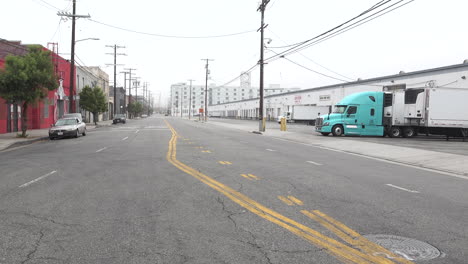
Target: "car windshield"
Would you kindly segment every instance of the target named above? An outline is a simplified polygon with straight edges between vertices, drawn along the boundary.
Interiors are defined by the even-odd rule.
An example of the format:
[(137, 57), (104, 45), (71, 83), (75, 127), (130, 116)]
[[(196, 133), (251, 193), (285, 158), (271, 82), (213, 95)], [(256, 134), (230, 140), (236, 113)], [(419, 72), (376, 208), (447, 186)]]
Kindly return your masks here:
[(58, 126), (73, 125), (77, 123), (76, 119), (59, 119), (56, 123), (55, 125)]
[(336, 106), (335, 107), (333, 113), (337, 113), (341, 114), (344, 113), (347, 106), (338, 105)]
[(116, 113), (115, 118), (122, 118), (126, 116), (123, 114), (117, 114)]

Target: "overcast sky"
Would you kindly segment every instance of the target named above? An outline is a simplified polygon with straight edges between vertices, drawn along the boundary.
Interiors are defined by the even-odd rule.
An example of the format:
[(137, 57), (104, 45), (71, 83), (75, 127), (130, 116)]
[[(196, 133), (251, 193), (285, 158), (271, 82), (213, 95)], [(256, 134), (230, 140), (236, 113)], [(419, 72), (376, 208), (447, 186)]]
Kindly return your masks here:
[[(104, 46), (116, 44), (127, 47), (118, 51), (128, 56), (119, 56), (117, 62), (125, 66), (118, 66), (118, 73), (125, 67), (137, 68), (137, 76), (150, 83), (150, 88), (156, 96), (160, 93), (167, 96), (171, 84), (195, 79), (195, 84), (204, 84), (204, 63), (201, 58), (210, 58), (211, 83), (222, 85), (254, 65), (259, 60), (260, 34), (256, 31), (260, 25), (260, 13), (256, 11), (260, 1), (244, 0), (229, 1), (225, 0), (134, 0), (130, 1), (116, 0), (77, 0), (77, 14), (90, 15), (92, 20), (78, 19), (76, 26), (76, 39), (100, 38), (99, 41), (83, 41), (76, 44), (77, 60), (79, 64), (89, 66), (101, 66), (110, 76), (113, 82), (113, 68), (105, 65), (113, 62), (113, 57), (105, 54), (114, 51)], [(328, 40), (286, 57), (312, 70), (340, 79), (368, 78), (394, 74), (402, 70), (406, 72), (462, 63), (464, 59), (468, 59), (468, 33), (466, 19), (468, 0), (416, 0), (394, 11)], [(361, 13), (381, 0), (332, 0), (322, 1), (300, 0), (271, 0), (265, 13), (265, 21), (268, 25), (264, 37), (271, 39), (270, 47), (282, 46), (307, 40)], [(14, 0), (2, 2), (2, 8), (0, 38), (45, 45), (49, 42), (57, 42), (63, 57), (70, 59), (71, 20), (65, 21), (56, 15), (58, 10), (72, 12), (72, 0)], [(279, 84), (283, 87), (309, 88), (341, 82), (318, 74), (295, 65), (285, 59), (278, 59), (265, 66), (265, 84)], [(139, 34), (117, 29), (94, 22), (95, 21), (135, 31), (153, 34)], [(227, 35), (240, 32), (250, 32), (229, 37), (213, 38), (180, 38)], [(257, 67), (252, 73), (252, 85), (258, 87), (259, 71)], [(117, 86), (123, 86), (123, 74), (118, 74)], [(265, 58), (275, 54), (266, 50)], [(164, 37), (155, 35), (171, 35), (179, 38)], [(230, 85), (239, 85), (238, 79)], [(285, 49), (273, 49), (278, 52)]]

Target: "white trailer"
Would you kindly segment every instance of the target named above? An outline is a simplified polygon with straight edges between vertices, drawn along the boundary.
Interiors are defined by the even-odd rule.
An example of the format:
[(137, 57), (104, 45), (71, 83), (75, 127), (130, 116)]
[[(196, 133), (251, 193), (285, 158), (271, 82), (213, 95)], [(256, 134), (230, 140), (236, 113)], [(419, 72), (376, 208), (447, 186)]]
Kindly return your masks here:
[(387, 133), (391, 136), (397, 137), (401, 135), (405, 137), (410, 137), (419, 133), (463, 137), (468, 137), (468, 88), (456, 88), (435, 87), (431, 88), (424, 88), (393, 91), (385, 96), (392, 96), (393, 102), (391, 106), (389, 105), (384, 106), (384, 124), (392, 129)]
[(305, 105), (304, 105), (292, 105), (288, 107), (289, 111), (285, 112), (284, 115), (278, 117), (278, 122), (280, 122), (281, 118), (284, 117), (287, 119), (287, 122), (297, 122), (308, 123), (314, 125), (317, 117), (323, 114), (329, 113), (330, 107), (328, 106)]

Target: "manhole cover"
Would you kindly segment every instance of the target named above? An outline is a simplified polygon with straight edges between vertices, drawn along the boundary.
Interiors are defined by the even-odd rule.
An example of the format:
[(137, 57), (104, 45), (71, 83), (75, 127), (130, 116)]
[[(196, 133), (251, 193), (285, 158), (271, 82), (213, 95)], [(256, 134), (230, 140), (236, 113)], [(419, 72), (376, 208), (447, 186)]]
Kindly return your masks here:
[(373, 242), (409, 260), (428, 260), (436, 258), (441, 256), (441, 252), (433, 246), (427, 243), (413, 239), (409, 238), (391, 235), (377, 234), (372, 234), (370, 235), (364, 235), (364, 237)]

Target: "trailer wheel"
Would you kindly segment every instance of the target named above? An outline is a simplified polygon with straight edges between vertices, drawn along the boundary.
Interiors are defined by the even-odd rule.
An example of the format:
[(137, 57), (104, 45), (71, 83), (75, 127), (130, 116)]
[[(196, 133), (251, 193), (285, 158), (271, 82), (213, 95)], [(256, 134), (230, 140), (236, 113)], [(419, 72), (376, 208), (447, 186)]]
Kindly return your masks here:
[(321, 133), (323, 136), (327, 136), (331, 133), (326, 132), (322, 132)]
[(400, 128), (398, 127), (391, 127), (389, 133), (388, 132), (389, 137), (393, 138), (400, 137), (402, 134), (402, 132)]
[(403, 133), (403, 137), (408, 138), (414, 137), (416, 134), (415, 129), (412, 127), (406, 127), (405, 129), (404, 127)]
[(333, 125), (332, 132), (333, 136), (342, 136), (344, 132), (343, 127), (340, 125), (335, 125), (334, 127)]

